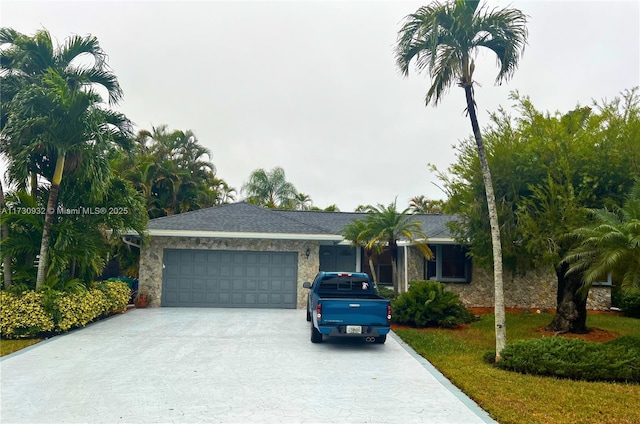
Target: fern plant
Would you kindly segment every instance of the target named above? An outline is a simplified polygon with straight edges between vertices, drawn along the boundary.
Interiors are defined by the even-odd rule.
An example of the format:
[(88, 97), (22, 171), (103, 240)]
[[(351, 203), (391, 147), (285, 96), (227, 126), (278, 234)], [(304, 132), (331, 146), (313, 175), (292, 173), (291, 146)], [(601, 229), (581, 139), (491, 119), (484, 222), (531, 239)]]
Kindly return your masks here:
[(393, 302), (394, 322), (419, 327), (427, 327), (432, 326), (452, 328), (464, 323), (472, 322), (476, 317), (460, 302), (459, 295), (445, 290), (445, 285), (436, 281), (414, 281), (407, 292), (402, 294)]

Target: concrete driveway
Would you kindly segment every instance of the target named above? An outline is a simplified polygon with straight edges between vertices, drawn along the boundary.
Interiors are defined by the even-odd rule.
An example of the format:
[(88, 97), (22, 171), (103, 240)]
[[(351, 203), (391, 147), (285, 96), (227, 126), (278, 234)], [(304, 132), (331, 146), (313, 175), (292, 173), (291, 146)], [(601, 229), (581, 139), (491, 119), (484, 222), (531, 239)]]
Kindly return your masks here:
[(321, 344), (310, 344), (308, 324), (303, 310), (278, 310), (153, 308), (130, 311), (65, 335), (59, 336), (3, 358), (0, 362), (1, 390), (0, 422), (5, 423), (155, 423), (473, 423), (493, 422), (485, 412), (455, 388), (430, 365), (392, 335), (383, 346), (356, 340), (327, 340)]

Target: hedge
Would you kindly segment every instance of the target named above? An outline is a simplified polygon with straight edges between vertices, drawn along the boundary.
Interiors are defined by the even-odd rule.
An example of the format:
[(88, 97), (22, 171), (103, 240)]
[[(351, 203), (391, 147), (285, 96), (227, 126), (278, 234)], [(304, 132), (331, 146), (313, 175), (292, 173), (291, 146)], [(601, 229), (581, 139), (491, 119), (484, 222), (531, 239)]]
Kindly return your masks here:
[(91, 322), (106, 316), (125, 311), (130, 297), (131, 290), (125, 282), (101, 282), (92, 284), (92, 287), (85, 291), (75, 293), (54, 291), (46, 292), (25, 291), (20, 294), (14, 294), (7, 291), (0, 291), (0, 334), (2, 338), (14, 338), (43, 337), (64, 332), (75, 328), (82, 327)]
[[(629, 336), (623, 336), (614, 340), (603, 343), (589, 342), (579, 339), (559, 337), (544, 337), (539, 339), (515, 342), (506, 346), (501, 353), (502, 359), (495, 365), (499, 368), (520, 373), (590, 381), (608, 381), (640, 383), (640, 339)], [(495, 351), (485, 355), (485, 360), (490, 361), (491, 354), (495, 359)]]

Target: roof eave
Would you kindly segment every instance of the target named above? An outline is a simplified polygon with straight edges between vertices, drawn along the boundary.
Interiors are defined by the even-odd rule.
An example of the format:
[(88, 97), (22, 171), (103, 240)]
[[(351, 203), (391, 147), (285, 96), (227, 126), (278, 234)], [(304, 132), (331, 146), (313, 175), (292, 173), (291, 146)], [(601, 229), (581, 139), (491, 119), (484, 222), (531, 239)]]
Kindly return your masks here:
[(340, 241), (344, 238), (340, 235), (322, 234), (307, 234), (285, 233), (268, 233), (246, 232), (224, 232), (212, 231), (190, 230), (172, 230), (150, 229), (148, 231), (150, 236), (175, 237), (192, 237), (215, 238), (250, 239), (294, 240)]

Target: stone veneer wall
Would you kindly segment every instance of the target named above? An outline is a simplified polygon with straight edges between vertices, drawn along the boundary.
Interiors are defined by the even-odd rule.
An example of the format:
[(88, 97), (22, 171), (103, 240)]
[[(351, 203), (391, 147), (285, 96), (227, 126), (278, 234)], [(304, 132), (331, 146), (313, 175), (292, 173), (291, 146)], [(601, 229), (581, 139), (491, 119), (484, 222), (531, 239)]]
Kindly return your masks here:
[[(550, 270), (539, 269), (522, 275), (515, 275), (508, 271), (503, 271), (503, 279), (505, 299), (505, 306), (511, 308), (555, 309), (557, 305), (557, 278), (554, 272)], [(472, 267), (472, 283), (446, 283), (447, 289), (460, 295), (461, 300), (467, 307), (493, 307), (494, 289), (493, 272), (482, 269), (478, 267)], [(593, 286), (589, 292), (587, 300), (587, 309), (594, 310), (608, 310), (611, 306), (611, 286)], [(424, 274), (422, 256), (416, 248), (409, 248), (408, 281), (424, 279)], [(404, 255), (400, 254), (399, 265), (401, 275), (401, 281), (404, 282)]]
[(588, 294), (587, 301), (587, 310), (609, 310), (611, 307), (611, 286), (593, 286), (590, 290)]
[[(140, 257), (139, 288), (149, 293), (151, 307), (161, 306), (162, 286), (162, 269), (163, 253), (165, 248), (174, 249), (232, 250), (259, 251), (298, 252), (298, 273), (297, 308), (306, 308), (306, 291), (302, 287), (303, 282), (313, 280), (319, 268), (319, 243), (312, 241), (278, 240), (234, 239), (227, 239), (196, 237), (153, 237), (149, 245), (142, 249)], [(308, 259), (305, 254), (306, 249), (311, 251)]]

